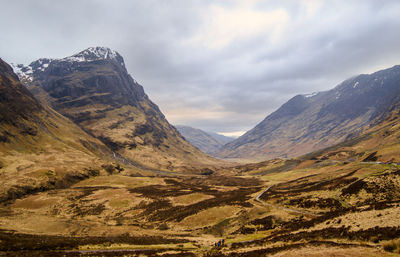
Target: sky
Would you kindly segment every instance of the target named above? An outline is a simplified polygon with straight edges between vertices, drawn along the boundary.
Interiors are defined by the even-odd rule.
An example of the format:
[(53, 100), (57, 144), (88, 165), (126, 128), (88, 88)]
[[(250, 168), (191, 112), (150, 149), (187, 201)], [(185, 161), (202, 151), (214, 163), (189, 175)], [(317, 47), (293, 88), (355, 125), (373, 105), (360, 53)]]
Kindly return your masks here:
[(0, 57), (8, 62), (28, 64), (39, 58), (61, 58), (75, 54), (91, 46), (107, 46), (123, 55), (128, 72), (142, 85), (152, 101), (158, 105), (170, 123), (190, 126), (231, 136), (238, 136), (253, 127), (295, 95), (328, 90), (347, 78), (362, 73), (368, 73), (400, 64), (400, 1), (396, 0), (290, 0), (129, 0), (56, 0), (0, 0), (1, 11)]

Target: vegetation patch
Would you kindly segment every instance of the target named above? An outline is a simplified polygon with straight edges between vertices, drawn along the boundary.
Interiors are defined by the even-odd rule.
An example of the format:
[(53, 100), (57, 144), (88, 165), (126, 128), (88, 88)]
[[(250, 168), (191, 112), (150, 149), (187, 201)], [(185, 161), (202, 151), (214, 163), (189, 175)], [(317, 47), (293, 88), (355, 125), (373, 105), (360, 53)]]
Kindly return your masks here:
[(392, 240), (382, 243), (383, 249), (386, 251), (400, 254), (400, 239), (395, 239), (397, 240)]
[(38, 209), (51, 206), (57, 203), (60, 199), (61, 198), (55, 197), (51, 197), (40, 195), (33, 195), (25, 198), (16, 200), (14, 204), (13, 203), (13, 207), (17, 208), (32, 209)]
[(174, 197), (170, 198), (171, 202), (175, 205), (187, 205), (194, 204), (198, 202), (212, 198), (214, 197), (212, 196), (200, 193), (191, 193), (193, 194), (181, 195), (183, 196)]
[(90, 237), (92, 236), (78, 237), (50, 236), (48, 235), (35, 235), (14, 233), (9, 231), (0, 230), (0, 250), (5, 251), (15, 251), (23, 249), (26, 250), (43, 250), (74, 249), (86, 245), (95, 245), (118, 244), (141, 245), (168, 244), (174, 244), (187, 243), (189, 240), (181, 239), (172, 239), (154, 236), (131, 236), (127, 234), (116, 236)]
[(211, 208), (201, 211), (198, 213), (187, 217), (180, 222), (178, 223), (182, 226), (185, 226), (195, 228), (199, 228), (207, 226), (211, 224), (215, 224), (235, 215), (237, 211), (237, 207), (235, 206), (224, 206), (222, 207), (215, 207)]

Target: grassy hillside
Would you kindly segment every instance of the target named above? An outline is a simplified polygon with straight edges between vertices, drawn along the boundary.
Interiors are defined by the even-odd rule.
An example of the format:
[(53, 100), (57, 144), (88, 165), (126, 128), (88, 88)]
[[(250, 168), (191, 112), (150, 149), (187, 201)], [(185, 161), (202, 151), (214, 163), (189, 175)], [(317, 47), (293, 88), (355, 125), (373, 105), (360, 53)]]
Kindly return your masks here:
[[(399, 112), (395, 110), (392, 114), (355, 140), (343, 143), (339, 146), (295, 159), (276, 159), (261, 163), (244, 165), (218, 171), (218, 175), (205, 176), (199, 175), (179, 175), (172, 173), (158, 174), (140, 174), (127, 170), (113, 174), (103, 173), (85, 179), (71, 187), (32, 194), (1, 206), (0, 236), (2, 249), (21, 250), (21, 238), (29, 241), (23, 245), (25, 249), (44, 251), (39, 254), (63, 255), (62, 249), (70, 251), (71, 255), (83, 253), (91, 255), (156, 256), (167, 254), (172, 256), (321, 256), (397, 256), (394, 252), (399, 252), (400, 226), (398, 219), (400, 212), (400, 166), (393, 163), (389, 164), (381, 163), (386, 160), (397, 160), (399, 140), (396, 136), (399, 132)], [(224, 247), (218, 248), (213, 245), (222, 238), (226, 240)], [(378, 160), (364, 160), (371, 155), (373, 149)], [(7, 231), (14, 230), (18, 233), (11, 233)]]

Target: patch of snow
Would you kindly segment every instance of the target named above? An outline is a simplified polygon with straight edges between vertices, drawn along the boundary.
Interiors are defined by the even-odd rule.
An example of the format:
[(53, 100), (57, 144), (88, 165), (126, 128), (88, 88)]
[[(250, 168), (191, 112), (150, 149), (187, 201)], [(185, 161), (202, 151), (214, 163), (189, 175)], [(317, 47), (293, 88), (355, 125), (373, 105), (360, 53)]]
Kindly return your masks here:
[(314, 92), (310, 94), (306, 94), (302, 95), (306, 98), (309, 98), (314, 96), (318, 94), (320, 92)]
[[(60, 59), (62, 60), (72, 62), (79, 62), (92, 61), (104, 59), (109, 60), (116, 60), (119, 55), (117, 52), (107, 47), (89, 47), (89, 48), (81, 52), (66, 58)], [(124, 62), (118, 62), (123, 66), (124, 66)]]
[(356, 84), (353, 85), (353, 88), (355, 88), (359, 86), (359, 82), (358, 81), (354, 83)]
[(82, 56), (70, 56), (72, 57), (67, 57), (62, 59), (62, 60), (70, 62), (83, 62), (87, 60)]
[(22, 64), (18, 64), (10, 63), (12, 68), (13, 68), (14, 73), (16, 73), (20, 80), (24, 80), (31, 81), (33, 80), (32, 76), (33, 72), (33, 70), (31, 66), (25, 66)]
[(336, 98), (335, 96), (335, 99), (339, 99), (341, 96), (341, 94), (338, 90), (335, 94)]

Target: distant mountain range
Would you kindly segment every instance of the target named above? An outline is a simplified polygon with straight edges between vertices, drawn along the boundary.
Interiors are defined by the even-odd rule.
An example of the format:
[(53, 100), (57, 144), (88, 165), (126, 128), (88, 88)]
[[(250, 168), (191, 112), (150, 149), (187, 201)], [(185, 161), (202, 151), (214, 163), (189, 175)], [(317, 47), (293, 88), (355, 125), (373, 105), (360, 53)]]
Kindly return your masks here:
[(21, 65), (14, 65), (15, 69), (21, 80), (26, 86), (43, 105), (49, 106), (70, 119), (87, 133), (104, 143), (110, 150), (128, 160), (150, 168), (183, 171), (193, 170), (211, 164), (216, 164), (216, 160), (206, 155), (186, 141), (174, 127), (170, 125), (157, 106), (148, 97), (145, 93), (143, 87), (128, 74), (122, 56), (117, 52), (105, 47), (91, 47), (72, 56), (60, 59), (50, 59), (44, 58), (33, 62), (27, 66)]
[(394, 109), (398, 108), (400, 101), (400, 65), (388, 69), (382, 70), (369, 75), (361, 75), (348, 79), (331, 90), (310, 95), (297, 95), (284, 104), (276, 111), (268, 116), (260, 123), (242, 136), (222, 147), (217, 156), (225, 158), (242, 158), (256, 160), (263, 160), (278, 157), (294, 157), (333, 145), (356, 136), (368, 125), (372, 124)]
[(189, 126), (177, 125), (175, 126), (182, 135), (192, 144), (198, 148), (205, 153), (212, 155), (218, 151), (225, 144), (234, 140), (234, 138), (228, 137), (211, 132), (206, 132), (202, 130), (191, 127)]

